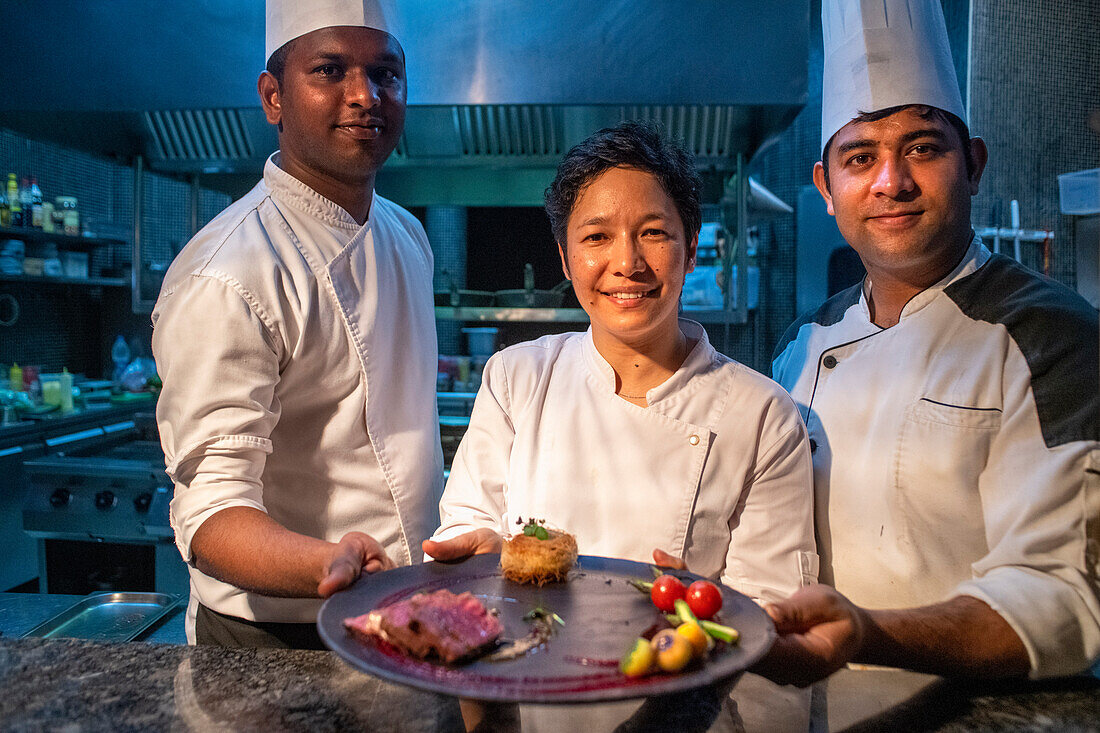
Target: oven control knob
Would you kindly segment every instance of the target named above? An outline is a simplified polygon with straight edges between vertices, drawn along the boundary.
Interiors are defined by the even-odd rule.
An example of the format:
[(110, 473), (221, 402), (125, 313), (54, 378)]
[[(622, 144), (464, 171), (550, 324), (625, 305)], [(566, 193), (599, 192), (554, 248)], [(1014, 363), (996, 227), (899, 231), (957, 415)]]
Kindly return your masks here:
[(70, 503), (72, 495), (68, 489), (62, 488), (58, 488), (49, 496), (49, 504), (55, 508), (62, 508), (66, 506)]
[(94, 502), (97, 509), (104, 510), (110, 509), (116, 504), (116, 497), (114, 493), (110, 491), (100, 491), (95, 496)]
[(141, 492), (134, 500), (134, 506), (137, 511), (143, 513), (149, 511), (153, 497), (152, 493), (148, 492)]

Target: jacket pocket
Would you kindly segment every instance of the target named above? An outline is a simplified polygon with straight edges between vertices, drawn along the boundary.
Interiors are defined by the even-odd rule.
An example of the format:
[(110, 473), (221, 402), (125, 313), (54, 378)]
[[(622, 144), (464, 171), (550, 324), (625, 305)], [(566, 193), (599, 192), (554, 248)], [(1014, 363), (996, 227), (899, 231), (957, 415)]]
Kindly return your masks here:
[[(983, 512), (978, 488), (980, 477), (987, 463), (992, 440), (1000, 429), (1002, 415), (1001, 410), (958, 406), (923, 398), (910, 404), (906, 409), (896, 449), (894, 505), (899, 534), (916, 545), (942, 535), (943, 526), (957, 525), (961, 520), (975, 531), (956, 533), (947, 548), (941, 547), (930, 556), (945, 556), (957, 575), (960, 564), (964, 568), (988, 551), (983, 526)], [(924, 572), (949, 572), (948, 568), (920, 568)]]

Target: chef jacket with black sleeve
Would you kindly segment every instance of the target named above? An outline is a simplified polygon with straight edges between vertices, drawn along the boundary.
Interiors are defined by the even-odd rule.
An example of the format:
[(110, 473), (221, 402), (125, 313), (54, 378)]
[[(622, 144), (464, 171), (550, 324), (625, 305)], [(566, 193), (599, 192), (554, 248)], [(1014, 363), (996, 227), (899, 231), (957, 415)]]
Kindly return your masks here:
[[(267, 162), (261, 183), (204, 227), (181, 252), (167, 273), (154, 313), (153, 349), (164, 386), (156, 411), (168, 472), (175, 485), (170, 518), (183, 559), (192, 562), (192, 536), (206, 519), (227, 507), (254, 507), (294, 532), (333, 542), (352, 530), (371, 534), (398, 565), (421, 561), (421, 542), (431, 530), (434, 498), (442, 488), (442, 464), (434, 390), (437, 362), (431, 285), (432, 255), (422, 227), (408, 212), (375, 194), (365, 225), (281, 169), (276, 154)], [(221, 613), (257, 621), (306, 622), (315, 620), (320, 599), (272, 598), (248, 592), (205, 575), (191, 565), (192, 621), (196, 600)]]
[(812, 445), (823, 579), (864, 607), (915, 607), (966, 594), (984, 601), (1016, 631), (1029, 653), (1032, 677), (1077, 673), (1100, 653), (1100, 605), (1097, 562), (1100, 546), (1100, 475), (1097, 312), (1075, 293), (1001, 255), (992, 255), (975, 236), (963, 260), (947, 277), (908, 301), (897, 324), (885, 330), (871, 322), (863, 285), (840, 293), (790, 328), (777, 350), (772, 373), (801, 407)]
[(814, 543), (810, 457), (804, 427), (793, 402), (773, 381), (714, 351), (700, 325), (681, 319), (681, 329), (697, 341), (681, 367), (668, 380), (646, 393), (648, 408), (635, 405), (615, 395), (615, 372), (594, 346), (591, 332), (553, 335), (505, 349), (488, 360), (468, 428), (455, 457), (440, 506), (441, 522), (434, 539), (447, 539), (481, 527), (509, 536), (519, 531), (516, 520), (536, 518), (575, 534), (580, 553), (651, 562), (654, 547), (682, 557), (692, 571), (717, 579), (756, 599), (777, 600), (816, 580), (818, 561)]

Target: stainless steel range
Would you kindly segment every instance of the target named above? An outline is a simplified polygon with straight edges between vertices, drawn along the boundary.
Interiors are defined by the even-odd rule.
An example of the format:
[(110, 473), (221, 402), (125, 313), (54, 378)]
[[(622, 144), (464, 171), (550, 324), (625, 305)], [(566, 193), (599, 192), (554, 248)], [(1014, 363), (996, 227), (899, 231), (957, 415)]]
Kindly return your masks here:
[(23, 462), (27, 491), (23, 513), (23, 529), (37, 540), (40, 591), (81, 594), (99, 590), (152, 591), (186, 594), (188, 587), (186, 567), (175, 548), (168, 516), (173, 486), (164, 471), (164, 460), (158, 441), (151, 439), (149, 421), (139, 417), (47, 439), (54, 453)]

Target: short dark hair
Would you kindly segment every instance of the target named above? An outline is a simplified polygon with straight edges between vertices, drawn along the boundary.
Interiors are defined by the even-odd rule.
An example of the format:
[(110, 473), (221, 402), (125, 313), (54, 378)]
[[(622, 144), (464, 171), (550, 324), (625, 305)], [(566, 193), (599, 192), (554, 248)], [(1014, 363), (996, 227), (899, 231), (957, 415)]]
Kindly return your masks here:
[(662, 136), (658, 127), (650, 123), (628, 121), (613, 127), (601, 129), (568, 151), (558, 167), (555, 179), (545, 191), (545, 207), (555, 239), (564, 248), (568, 220), (578, 197), (585, 187), (609, 169), (620, 167), (636, 169), (653, 175), (673, 202), (680, 216), (687, 242), (697, 235), (701, 227), (702, 215), (700, 200), (701, 179), (695, 169), (693, 155), (680, 144)]
[(287, 58), (294, 39), (292, 39), (275, 50), (267, 62), (266, 69), (276, 80), (281, 87), (282, 84)]
[[(955, 115), (939, 108), (927, 105), (912, 104), (892, 107), (868, 113), (860, 113), (851, 121), (858, 122), (873, 122), (883, 119), (903, 110), (911, 108), (924, 120), (937, 120), (952, 127), (958, 134), (965, 158), (966, 168), (968, 176), (973, 174), (976, 165), (972, 152), (968, 143), (971, 137), (967, 124)], [(830, 190), (829, 167), (829, 153), (836, 133), (827, 142), (822, 153), (821, 161), (824, 171), (824, 179), (826, 190)]]

